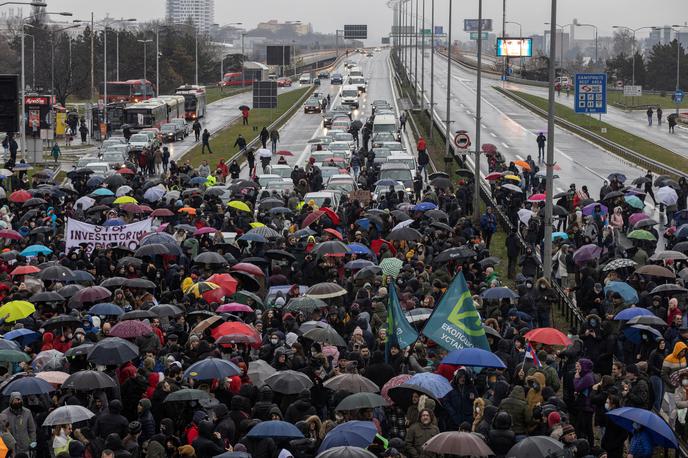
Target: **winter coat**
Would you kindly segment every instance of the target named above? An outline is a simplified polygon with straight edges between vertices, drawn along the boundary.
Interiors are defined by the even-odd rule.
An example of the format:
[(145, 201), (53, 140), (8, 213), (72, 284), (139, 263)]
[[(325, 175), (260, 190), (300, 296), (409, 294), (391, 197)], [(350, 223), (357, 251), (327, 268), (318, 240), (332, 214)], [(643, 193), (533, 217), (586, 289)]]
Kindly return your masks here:
[(311, 402), (310, 391), (305, 390), (299, 395), (299, 399), (288, 407), (285, 413), (285, 421), (295, 424), (299, 421), (302, 421), (312, 415), (317, 415), (316, 409)]
[(121, 414), (122, 408), (122, 402), (116, 399), (109, 402), (108, 411), (100, 414), (96, 417), (93, 432), (98, 437), (107, 437), (110, 433), (115, 433), (122, 437), (126, 435), (128, 427), (128, 419)]
[(263, 421), (270, 421), (270, 412), (272, 408), (278, 406), (273, 401), (273, 392), (271, 388), (266, 385), (260, 388), (258, 395), (258, 400), (255, 404), (253, 408), (251, 417)]
[(199, 435), (191, 444), (196, 452), (196, 458), (210, 458), (223, 453), (226, 451), (222, 442), (222, 440), (214, 436), (213, 431), (213, 423), (209, 421), (205, 420), (200, 422), (199, 429)]
[(676, 371), (687, 366), (686, 360), (686, 356), (679, 357), (680, 353), (688, 348), (688, 345), (681, 341), (678, 341), (674, 346), (672, 353), (665, 358), (662, 366), (661, 375), (664, 385), (665, 391), (673, 393), (675, 388), (670, 379), (671, 374)]
[(415, 421), (407, 430), (405, 438), (406, 451), (406, 455), (411, 458), (432, 458), (438, 456), (434, 453), (423, 451), (423, 444), (436, 435), (439, 434), (439, 428), (435, 425), (431, 423), (427, 425), (423, 425), (420, 421)]
[(467, 383), (463, 385), (455, 386), (443, 399), (442, 404), (447, 411), (452, 428), (456, 430), (464, 422), (472, 423), (473, 419), (473, 400), (477, 397), (477, 393), (473, 385)]
[(545, 402), (542, 395), (542, 391), (546, 385), (545, 375), (541, 372), (535, 372), (531, 375), (526, 377), (526, 381), (529, 385), (532, 381), (540, 385), (537, 389), (531, 387), (528, 391), (526, 399), (530, 413), (535, 408), (537, 404)]
[[(16, 442), (15, 447), (16, 454), (23, 453), (29, 454), (30, 444), (36, 441), (36, 426), (30, 410), (22, 406), (20, 410), (16, 411), (10, 407), (2, 411), (2, 414), (5, 415), (9, 426), (9, 430)], [(21, 398), (21, 394), (13, 392), (10, 396), (10, 405), (17, 397)]]
[(578, 378), (574, 378), (573, 385), (574, 391), (576, 395), (576, 403), (581, 410), (585, 412), (592, 412), (593, 408), (591, 402), (591, 393), (592, 387), (595, 383), (594, 376), (592, 371), (593, 365), (591, 360), (582, 357), (578, 362), (581, 364), (581, 370)]
[(511, 428), (516, 435), (523, 435), (527, 434), (527, 425), (533, 412), (528, 412), (528, 406), (526, 401), (523, 386), (517, 385), (512, 388), (511, 393), (508, 397), (501, 401), (499, 408), (510, 414), (512, 421), (512, 428)]
[(494, 419), (492, 427), (486, 437), (488, 444), (494, 452), (496, 458), (500, 458), (504, 457), (515, 443), (515, 434), (511, 427), (512, 421), (508, 412), (499, 412)]

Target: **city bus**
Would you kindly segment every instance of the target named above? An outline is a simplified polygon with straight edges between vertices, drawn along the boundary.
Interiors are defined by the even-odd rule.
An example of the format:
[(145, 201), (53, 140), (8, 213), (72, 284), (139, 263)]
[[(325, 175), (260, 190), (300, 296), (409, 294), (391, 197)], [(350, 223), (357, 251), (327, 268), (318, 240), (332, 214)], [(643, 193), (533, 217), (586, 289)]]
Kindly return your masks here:
[(243, 72), (229, 72), (224, 74), (223, 80), (218, 84), (222, 87), (232, 87), (251, 86), (255, 80), (253, 79), (244, 79), (242, 73)]
[(168, 108), (168, 122), (172, 119), (185, 117), (185, 98), (180, 95), (161, 95), (154, 100), (160, 100), (166, 104)]
[(165, 102), (158, 100), (152, 100), (137, 103), (128, 106), (124, 109), (126, 122), (132, 131), (138, 131), (145, 128), (159, 128), (164, 124), (168, 122), (168, 109)]
[[(137, 103), (154, 97), (155, 93), (152, 83), (150, 81), (141, 79), (123, 81), (111, 81), (107, 82), (107, 103), (118, 102)], [(101, 98), (105, 97), (104, 84), (100, 82), (99, 89), (99, 93)]]
[(176, 95), (182, 95), (185, 100), (185, 118), (188, 120), (194, 120), (202, 117), (205, 115), (206, 107), (206, 95), (204, 87), (195, 85), (185, 85), (179, 87), (176, 91)]

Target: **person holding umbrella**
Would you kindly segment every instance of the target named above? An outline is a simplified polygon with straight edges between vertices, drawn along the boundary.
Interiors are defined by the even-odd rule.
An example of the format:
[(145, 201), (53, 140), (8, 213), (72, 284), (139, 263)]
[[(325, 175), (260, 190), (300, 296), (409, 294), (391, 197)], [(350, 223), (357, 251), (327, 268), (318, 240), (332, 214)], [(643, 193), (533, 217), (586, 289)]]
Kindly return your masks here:
[(247, 105), (243, 105), (239, 107), (242, 115), (242, 125), (248, 125), (249, 115), (250, 109)]

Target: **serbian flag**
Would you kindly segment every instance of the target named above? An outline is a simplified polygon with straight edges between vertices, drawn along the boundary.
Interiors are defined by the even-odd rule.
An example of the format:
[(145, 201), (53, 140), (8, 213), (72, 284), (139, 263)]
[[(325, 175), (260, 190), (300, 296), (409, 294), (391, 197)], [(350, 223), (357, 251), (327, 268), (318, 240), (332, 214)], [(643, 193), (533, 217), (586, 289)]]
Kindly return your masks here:
[(535, 366), (539, 368), (543, 366), (541, 361), (538, 358), (536, 352), (529, 342), (527, 344), (526, 351), (529, 353), (532, 359)]

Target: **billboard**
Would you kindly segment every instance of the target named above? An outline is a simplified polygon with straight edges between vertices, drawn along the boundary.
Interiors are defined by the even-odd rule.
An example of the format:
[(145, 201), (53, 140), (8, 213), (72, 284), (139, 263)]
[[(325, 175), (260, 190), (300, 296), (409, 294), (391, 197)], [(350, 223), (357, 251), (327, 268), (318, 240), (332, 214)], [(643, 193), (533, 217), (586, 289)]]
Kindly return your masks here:
[(356, 39), (358, 40), (367, 39), (367, 25), (354, 25), (348, 24), (350, 25), (344, 25), (344, 39)]
[(266, 65), (291, 65), (291, 46), (275, 45), (268, 45), (266, 48)]
[[(479, 32), (479, 25), (480, 21), (477, 19), (464, 19), (464, 31), (469, 32)], [(492, 31), (492, 19), (482, 19), (482, 26), (480, 31)]]
[(412, 26), (393, 26), (391, 35), (394, 36), (403, 36), (408, 35), (413, 36), (415, 33), (415, 28)]
[(499, 57), (532, 57), (532, 38), (505, 38), (501, 37), (497, 39), (497, 46), (496, 55)]

